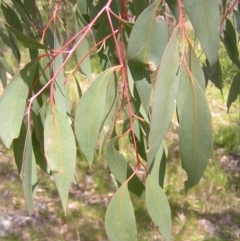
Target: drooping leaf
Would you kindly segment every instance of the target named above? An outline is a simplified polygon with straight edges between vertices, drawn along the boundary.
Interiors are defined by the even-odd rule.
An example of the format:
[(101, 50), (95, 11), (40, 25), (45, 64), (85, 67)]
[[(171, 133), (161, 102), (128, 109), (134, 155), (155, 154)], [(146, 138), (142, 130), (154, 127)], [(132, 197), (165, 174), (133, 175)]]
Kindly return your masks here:
[(237, 98), (240, 93), (240, 72), (238, 72), (233, 79), (229, 92), (228, 97), (227, 103), (228, 113), (230, 108), (230, 107), (233, 102), (236, 101)]
[(10, 47), (15, 58), (17, 59), (18, 63), (20, 62), (20, 58), (21, 56), (18, 46), (16, 45), (15, 44), (12, 40), (10, 36), (7, 36), (1, 28), (0, 29), (0, 36), (2, 40), (6, 45)]
[(97, 77), (93, 83), (83, 95), (81, 99), (80, 103), (77, 108), (75, 116), (75, 132), (80, 148), (88, 160), (89, 164), (91, 164), (93, 160), (96, 142), (98, 137), (102, 122), (103, 122), (106, 102), (106, 94), (107, 88), (109, 81), (114, 81), (114, 77), (113, 72), (116, 68), (113, 67), (108, 69), (103, 72)]
[(10, 4), (9, 4), (2, 2), (1, 4), (1, 8), (4, 15), (5, 19), (7, 23), (6, 25), (9, 25), (21, 32), (23, 31), (23, 29), (21, 23), (21, 22), (18, 16), (13, 9)]
[(13, 76), (14, 75), (14, 71), (13, 70), (9, 63), (7, 61), (3, 54), (0, 52), (0, 67), (4, 69), (6, 71), (11, 75)]
[[(26, 4), (23, 5), (20, 1), (15, 0), (11, 0), (14, 6), (14, 7), (18, 13), (21, 17), (21, 18), (26, 25), (29, 30), (31, 31), (31, 27), (33, 29), (35, 29), (35, 27), (33, 23), (29, 18), (24, 10), (25, 7), (26, 9)], [(32, 5), (36, 4), (33, 2), (35, 1), (30, 1), (33, 3), (28, 4), (27, 8), (29, 9), (30, 7), (34, 7)], [(36, 8), (34, 5), (35, 8), (33, 9), (31, 9), (32, 10), (35, 12), (36, 12)], [(28, 13), (30, 13), (29, 11)]]
[(48, 47), (31, 38), (26, 35), (25, 35), (17, 29), (13, 28), (13, 27), (6, 23), (5, 22), (5, 27), (12, 33), (13, 33), (18, 40), (18, 41), (22, 43), (25, 48), (36, 49), (48, 49)]
[(158, 226), (159, 230), (165, 241), (170, 241), (171, 233), (171, 227), (172, 223), (171, 218), (171, 212), (167, 198), (163, 190), (150, 174), (149, 174), (146, 180), (146, 201), (147, 207), (149, 214), (153, 221), (156, 226)]
[(226, 19), (226, 27), (224, 31), (224, 36), (222, 39), (222, 40), (224, 44), (230, 59), (231, 59), (234, 64), (240, 69), (239, 53), (238, 51), (236, 35), (235, 30), (230, 20), (228, 19)]
[(217, 0), (184, 0), (184, 5), (186, 9), (188, 15), (195, 31), (199, 39), (206, 56), (211, 66), (215, 65), (217, 61), (218, 57), (219, 43), (220, 38), (219, 37), (219, 30), (218, 30), (220, 22), (219, 1)]
[(111, 200), (106, 213), (105, 220), (106, 233), (110, 241), (132, 241), (137, 240), (137, 232), (136, 223), (133, 206), (130, 198), (128, 190), (127, 183), (124, 183), (117, 191)]
[[(138, 18), (131, 32), (128, 45), (127, 54), (129, 61), (134, 61), (143, 63), (143, 67), (148, 68), (150, 72), (155, 70), (160, 62), (168, 40), (168, 31), (166, 22), (163, 20), (159, 14), (159, 10), (160, 1), (157, 1), (144, 10)], [(138, 40), (141, 39), (141, 41)]]
[(239, 12), (235, 10), (233, 10), (233, 21), (236, 29), (239, 34), (240, 34), (240, 19)]
[(179, 18), (179, 12), (178, 7), (177, 0), (166, 0), (167, 3), (174, 16), (178, 21)]
[[(82, 41), (79, 47), (77, 48), (76, 53), (77, 62), (82, 61), (80, 66), (81, 70), (87, 77), (91, 82), (92, 80), (92, 72), (91, 68), (90, 55), (84, 56), (88, 53), (89, 49), (89, 46), (87, 38), (85, 36)], [(83, 18), (79, 9), (80, 8), (80, 4), (78, 1), (78, 7), (76, 10), (75, 29), (76, 32), (78, 32), (85, 27), (85, 21)], [(81, 35), (75, 40), (77, 41), (83, 36)], [(84, 57), (84, 61), (83, 59)]]
[[(66, 115), (66, 87), (64, 83), (64, 72), (62, 68), (58, 74), (54, 83), (54, 99), (57, 109), (64, 115)], [(53, 73), (56, 74), (59, 70), (61, 67), (63, 63), (63, 56), (62, 54), (58, 54), (58, 56), (54, 59), (53, 66)], [(59, 50), (61, 47), (60, 35), (58, 30), (56, 27), (55, 31), (54, 42), (54, 49)]]
[(117, 111), (118, 111), (117, 106), (118, 108), (117, 99), (117, 80), (115, 77), (115, 79), (109, 82), (107, 87), (106, 96), (106, 101), (104, 115), (104, 120), (103, 120), (99, 134), (99, 147), (101, 153), (102, 144), (107, 133), (113, 124), (113, 119)]
[(186, 171), (188, 178), (185, 182), (185, 188), (186, 192), (192, 187), (198, 183), (202, 176), (206, 168), (208, 160), (210, 156), (212, 149), (212, 137), (211, 116), (207, 101), (205, 97), (202, 89), (196, 79), (198, 76), (193, 72), (193, 76), (189, 77), (186, 70), (184, 66), (181, 66), (181, 81), (184, 88), (181, 88), (182, 93), (180, 94), (185, 96), (182, 102), (181, 106), (178, 105), (178, 113), (180, 125), (179, 130), (179, 140), (180, 154), (182, 162), (182, 168)]
[(36, 69), (38, 64), (38, 59), (27, 64), (11, 81), (5, 89), (0, 100), (0, 136), (5, 146), (9, 148), (11, 144), (13, 139), (17, 138), (19, 134), (24, 113), (26, 104), (26, 100), (28, 95), (29, 89), (32, 84), (34, 80), (35, 74)]
[(31, 136), (31, 129), (30, 124), (27, 129), (27, 132), (24, 147), (22, 158), (22, 166), (21, 175), (23, 192), (25, 200), (28, 210), (29, 214), (31, 215), (33, 211), (33, 189), (36, 184), (37, 183), (32, 183), (34, 173), (33, 170), (33, 160), (34, 162), (33, 155), (32, 145)]
[(177, 40), (177, 30), (175, 30), (170, 40), (164, 55), (161, 62), (161, 65), (158, 71), (157, 76), (156, 82), (154, 88), (153, 100), (152, 109), (152, 118), (150, 124), (150, 131), (148, 141), (148, 145), (149, 149), (147, 154), (148, 162), (151, 162), (155, 156), (163, 140), (165, 134), (169, 126), (174, 108), (174, 101), (176, 97), (179, 83), (179, 76), (178, 72), (179, 62), (179, 58)]
[(0, 78), (3, 88), (5, 88), (7, 84), (7, 76), (6, 71), (2, 68), (0, 66)]
[(166, 162), (166, 158), (165, 149), (167, 148), (166, 145), (165, 141), (163, 141), (153, 161), (150, 165), (148, 163), (149, 168), (149, 172), (154, 180), (158, 182), (159, 185), (163, 188), (165, 174)]
[(74, 176), (76, 157), (76, 151), (75, 138), (71, 127), (65, 115), (58, 111), (56, 107), (52, 104), (50, 104), (48, 109), (44, 127), (44, 145), (45, 155), (49, 169), (51, 170), (52, 174), (58, 190), (65, 213), (66, 211), (68, 196), (70, 185), (73, 180)]
[[(118, 137), (114, 137), (108, 144), (106, 150), (106, 159), (110, 170), (116, 180), (121, 184), (125, 182), (133, 173), (132, 169), (121, 153), (116, 150), (115, 145), (118, 139)], [(136, 175), (134, 175), (128, 183), (128, 187), (131, 192), (138, 196), (144, 197), (145, 193), (145, 187)]]

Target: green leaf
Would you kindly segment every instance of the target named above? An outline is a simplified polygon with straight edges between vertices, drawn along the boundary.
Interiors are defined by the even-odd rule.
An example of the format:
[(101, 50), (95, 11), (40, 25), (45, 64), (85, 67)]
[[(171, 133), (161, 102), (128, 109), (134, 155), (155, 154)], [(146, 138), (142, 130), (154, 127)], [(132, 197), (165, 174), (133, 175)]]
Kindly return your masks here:
[(88, 160), (89, 164), (91, 164), (93, 160), (96, 142), (98, 138), (99, 132), (104, 118), (106, 101), (106, 96), (107, 88), (109, 81), (114, 81), (113, 71), (117, 68), (115, 67), (107, 69), (103, 72), (97, 77), (93, 83), (83, 95), (79, 104), (76, 111), (75, 118), (75, 132), (80, 148)]
[[(114, 137), (108, 144), (106, 150), (106, 159), (110, 170), (114, 177), (118, 182), (122, 184), (123, 183), (133, 174), (133, 170), (132, 169), (121, 153), (116, 150), (115, 146), (118, 139), (118, 137)], [(136, 175), (134, 175), (128, 183), (128, 187), (131, 192), (138, 196), (144, 197), (143, 196), (145, 195), (144, 190), (145, 192), (145, 187)]]
[[(64, 73), (63, 68), (58, 74), (54, 83), (54, 100), (57, 108), (62, 114), (66, 116), (66, 87), (64, 83)], [(61, 67), (63, 63), (63, 56), (61, 53), (54, 59), (53, 66), (53, 73), (56, 74), (59, 70)], [(60, 35), (58, 30), (56, 28), (55, 32), (54, 41), (54, 49), (59, 50), (61, 47)]]
[(48, 47), (29, 37), (18, 30), (14, 28), (6, 23), (5, 24), (5, 28), (6, 26), (7, 30), (14, 34), (18, 41), (22, 43), (25, 48), (36, 49), (49, 49)]
[(7, 85), (7, 78), (6, 71), (2, 68), (0, 66), (0, 79), (3, 87), (4, 89)]
[[(89, 49), (89, 46), (87, 38), (85, 37), (82, 41), (79, 47), (77, 48), (76, 53), (77, 61), (80, 62), (81, 60), (81, 64), (80, 67), (82, 71), (87, 77), (91, 82), (92, 80), (92, 72), (91, 68), (90, 55), (84, 56), (88, 53)], [(78, 8), (77, 8), (76, 12), (75, 25), (75, 31), (78, 32), (85, 27), (85, 21), (82, 16)], [(83, 36), (81, 35), (75, 40), (77, 41)], [(78, 6), (80, 9), (80, 5), (78, 2)], [(84, 57), (84, 61), (83, 59)]]
[(133, 206), (131, 201), (126, 183), (124, 183), (117, 191), (111, 200), (106, 213), (105, 220), (106, 233), (110, 241), (132, 241), (137, 240), (137, 230), (136, 223)]
[(33, 82), (34, 81), (35, 73), (38, 63), (38, 59), (29, 63), (16, 75), (5, 89), (0, 100), (0, 136), (5, 146), (9, 148), (11, 144), (13, 139), (17, 138), (20, 132), (22, 121), (24, 114), (26, 104), (26, 100), (28, 95), (29, 89)]
[(8, 37), (4, 32), (4, 30), (3, 32), (1, 28), (0, 31), (0, 36), (2, 40), (6, 45), (10, 47), (15, 58), (16, 58), (19, 64), (21, 55), (18, 47), (14, 42), (13, 40), (12, 42), (11, 36)]
[(14, 72), (12, 68), (7, 61), (2, 53), (0, 51), (0, 67), (1, 67), (7, 72), (11, 75), (13, 76), (14, 74)]
[(179, 140), (180, 154), (182, 162), (182, 168), (186, 171), (188, 178), (185, 182), (185, 188), (186, 192), (192, 187), (198, 183), (204, 172), (206, 168), (208, 160), (210, 156), (212, 149), (212, 137), (211, 116), (207, 101), (205, 97), (202, 89), (199, 84), (197, 80), (195, 79), (199, 77), (193, 71), (192, 75), (195, 77), (188, 77), (187, 72), (184, 66), (181, 66), (181, 82), (185, 82), (184, 84), (182, 83), (185, 87), (181, 89), (182, 93), (181, 94), (185, 97), (181, 107), (178, 107), (178, 113), (180, 125), (179, 130)]
[(25, 200), (28, 210), (29, 214), (31, 215), (33, 211), (33, 189), (36, 184), (32, 182), (34, 173), (33, 170), (33, 160), (34, 162), (33, 155), (32, 145), (31, 136), (31, 129), (30, 124), (27, 129), (26, 139), (25, 141), (23, 153), (22, 166), (21, 175), (23, 192)]
[(150, 166), (148, 163), (149, 168), (149, 172), (154, 180), (158, 181), (159, 185), (163, 188), (165, 172), (166, 164), (166, 157), (165, 150), (167, 147), (165, 141), (163, 141), (156, 155), (156, 156)]
[(184, 0), (183, 2), (190, 20), (197, 35), (199, 39), (206, 56), (211, 66), (215, 65), (217, 61), (218, 57), (219, 43), (219, 30), (218, 30), (220, 22), (219, 1), (217, 0)]
[(229, 91), (227, 103), (228, 113), (230, 108), (230, 107), (233, 102), (236, 101), (237, 98), (240, 93), (240, 72), (238, 72), (234, 77)]
[(168, 30), (166, 22), (159, 15), (159, 9), (160, 1), (157, 1), (144, 10), (138, 18), (131, 32), (128, 45), (127, 54), (129, 61), (135, 61), (143, 63), (144, 67), (146, 67), (151, 72), (157, 69), (157, 67), (160, 62), (168, 41)]
[(116, 76), (114, 80), (109, 82), (107, 87), (106, 96), (106, 101), (104, 114), (104, 118), (99, 134), (99, 147), (101, 153), (101, 151), (102, 145), (105, 137), (109, 130), (113, 124), (113, 119), (115, 116), (118, 109), (117, 107), (119, 107), (117, 103), (117, 79)]
[(171, 218), (171, 212), (167, 198), (163, 190), (150, 174), (149, 174), (146, 180), (146, 201), (147, 207), (149, 214), (153, 221), (156, 226), (158, 226), (159, 230), (161, 233), (165, 241), (170, 241), (171, 233), (171, 227), (172, 223)]
[(224, 44), (230, 59), (231, 59), (234, 64), (240, 69), (239, 53), (238, 50), (236, 36), (235, 30), (230, 20), (228, 19), (226, 19), (226, 28), (224, 31), (224, 36), (222, 40)]
[(148, 162), (151, 162), (154, 158), (163, 140), (165, 134), (169, 126), (173, 112), (174, 108), (174, 103), (177, 93), (179, 82), (179, 76), (178, 72), (179, 62), (179, 58), (177, 40), (177, 30), (175, 30), (170, 40), (164, 55), (161, 62), (161, 65), (158, 71), (157, 76), (156, 82), (154, 88), (153, 100), (152, 109), (152, 118), (150, 124), (150, 131), (148, 141), (148, 145), (149, 149), (147, 154)]
[(57, 108), (51, 103), (48, 109), (44, 127), (44, 145), (45, 155), (49, 169), (51, 170), (52, 174), (58, 190), (65, 213), (66, 213), (67, 202), (68, 198), (68, 194), (71, 182), (73, 181), (75, 168), (76, 158), (76, 151), (75, 138), (72, 129), (67, 120), (65, 116), (57, 110)]
[(233, 21), (236, 29), (238, 33), (239, 35), (240, 33), (240, 19), (239, 12), (235, 10), (233, 10)]
[(179, 18), (179, 12), (178, 7), (177, 0), (166, 0), (167, 3), (174, 16), (178, 21)]

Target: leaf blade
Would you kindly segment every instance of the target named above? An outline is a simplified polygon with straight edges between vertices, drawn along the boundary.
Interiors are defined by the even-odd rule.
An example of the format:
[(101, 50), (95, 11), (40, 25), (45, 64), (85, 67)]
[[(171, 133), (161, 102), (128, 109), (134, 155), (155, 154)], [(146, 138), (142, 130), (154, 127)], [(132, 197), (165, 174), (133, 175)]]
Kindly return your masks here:
[(112, 241), (132, 241), (137, 240), (137, 231), (135, 217), (133, 208), (127, 187), (127, 183), (124, 183), (117, 191), (113, 197), (110, 203), (106, 213), (105, 220), (105, 225), (108, 238)]

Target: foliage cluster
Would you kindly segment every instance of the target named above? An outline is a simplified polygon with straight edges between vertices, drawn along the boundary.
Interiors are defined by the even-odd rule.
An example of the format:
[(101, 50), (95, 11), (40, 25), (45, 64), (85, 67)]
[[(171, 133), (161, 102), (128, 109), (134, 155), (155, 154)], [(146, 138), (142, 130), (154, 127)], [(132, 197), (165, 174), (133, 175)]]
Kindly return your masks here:
[[(207, 80), (211, 80), (221, 92), (222, 88), (222, 73), (218, 53), (221, 39), (233, 64), (240, 70), (240, 63), (235, 29), (240, 33), (239, 1), (223, 1), (219, 7), (219, 0), (158, 0), (153, 2), (132, 0), (120, 0), (78, 1), (73, 11), (75, 15), (73, 37), (68, 33), (60, 12), (66, 2), (60, 0), (55, 4), (50, 18), (45, 22), (36, 0), (10, 0), (12, 2), (1, 0), (4, 24), (0, 29), (0, 38), (12, 52), (17, 61), (21, 64), (20, 42), (29, 52), (30, 60), (16, 75), (2, 52), (0, 64), (0, 78), (5, 88), (0, 101), (0, 136), (5, 146), (9, 148), (13, 144), (15, 159), (21, 179), (25, 199), (30, 215), (33, 210), (33, 202), (37, 187), (37, 166), (54, 178), (65, 213), (70, 185), (74, 180), (76, 161), (76, 145), (90, 165), (94, 165), (94, 159), (96, 147), (100, 150), (105, 147), (107, 165), (118, 186), (118, 190), (113, 197), (106, 212), (105, 223), (107, 235), (110, 240), (136, 240), (137, 231), (133, 205), (129, 192), (145, 200), (149, 214), (165, 240), (170, 240), (171, 232), (171, 212), (167, 198), (163, 189), (166, 163), (166, 145), (164, 138), (169, 126), (174, 110), (176, 110), (179, 124), (179, 143), (182, 166), (188, 176), (184, 184), (186, 193), (199, 182), (206, 168), (212, 149), (212, 137), (211, 114), (204, 94)], [(193, 41), (189, 35), (186, 26), (185, 11), (202, 47), (206, 59), (202, 64), (194, 49)], [(135, 152), (135, 160), (128, 160), (121, 152), (118, 143), (124, 136), (128, 136)], [(75, 113), (71, 114), (68, 86), (74, 80), (80, 100)], [(239, 71), (232, 81), (227, 103), (228, 109), (239, 95)], [(91, 55), (98, 56), (101, 73), (94, 79), (92, 75)], [(85, 75), (90, 84), (86, 91), (78, 78), (78, 71)], [(141, 169), (145, 172), (146, 180), (140, 180), (137, 174)], [(227, 16), (233, 11), (234, 26)], [(14, 76), (7, 86), (7, 73)], [(75, 59), (74, 67), (70, 69), (68, 63)]]

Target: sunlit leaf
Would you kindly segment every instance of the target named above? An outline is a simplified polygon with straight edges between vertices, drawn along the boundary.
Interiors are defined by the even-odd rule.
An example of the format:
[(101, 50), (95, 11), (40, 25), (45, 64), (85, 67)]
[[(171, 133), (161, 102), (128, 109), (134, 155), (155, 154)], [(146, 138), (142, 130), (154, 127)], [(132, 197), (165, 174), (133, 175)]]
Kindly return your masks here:
[(229, 92), (228, 96), (227, 105), (228, 111), (229, 111), (231, 104), (235, 101), (236, 101), (237, 98), (240, 93), (240, 72), (238, 72), (233, 79)]
[(10, 147), (13, 139), (17, 138), (19, 134), (24, 113), (29, 89), (33, 82), (34, 81), (35, 73), (38, 63), (38, 59), (27, 64), (12, 80), (5, 89), (0, 100), (0, 136), (2, 140), (6, 147)]
[(71, 182), (73, 181), (75, 168), (76, 156), (76, 151), (75, 138), (71, 127), (68, 121), (64, 115), (60, 112), (57, 109), (52, 103), (48, 109), (44, 127), (44, 145), (45, 155), (47, 162), (48, 166), (51, 171), (58, 190), (65, 213), (66, 213), (67, 202), (68, 198), (68, 194)]
[(36, 49), (48, 49), (48, 47), (31, 38), (26, 35), (25, 35), (17, 29), (14, 28), (6, 23), (5, 22), (5, 27), (11, 32), (13, 33), (18, 40), (18, 41), (22, 43), (25, 48)]
[[(116, 150), (115, 145), (118, 139), (118, 137), (114, 137), (108, 144), (106, 150), (106, 159), (110, 170), (116, 180), (121, 184), (125, 182), (133, 173), (132, 169), (121, 153)], [(128, 187), (131, 192), (138, 196), (144, 196), (145, 187), (136, 175), (134, 175), (130, 181), (128, 183)]]
[(218, 53), (220, 42), (219, 34), (219, 30), (218, 30), (220, 22), (219, 1), (217, 0), (183, 0), (187, 13), (195, 31), (199, 39), (206, 56), (211, 66), (216, 64), (218, 57)]
[(137, 240), (137, 232), (136, 223), (133, 206), (131, 201), (126, 183), (124, 183), (117, 191), (111, 200), (106, 213), (105, 220), (105, 226), (107, 235), (110, 241), (132, 241)]
[(185, 182), (185, 188), (186, 192), (192, 187), (198, 183), (204, 172), (206, 168), (208, 160), (210, 156), (212, 149), (212, 137), (211, 116), (207, 101), (205, 97), (202, 89), (196, 79), (198, 76), (192, 73), (194, 77), (189, 77), (186, 70), (184, 70), (185, 66), (181, 66), (181, 82), (186, 82), (182, 85), (186, 86), (180, 90), (182, 90), (181, 94), (185, 96), (184, 100), (181, 107), (178, 106), (178, 113), (180, 125), (179, 130), (179, 140), (180, 154), (182, 162), (182, 168), (186, 171), (188, 178)]
[(106, 102), (106, 94), (107, 88), (109, 81), (114, 81), (114, 77), (113, 72), (116, 68), (112, 68), (108, 69), (103, 72), (97, 77), (93, 83), (83, 95), (81, 99), (80, 103), (77, 108), (75, 116), (75, 133), (81, 150), (82, 150), (88, 161), (90, 165), (93, 160), (96, 142), (98, 137), (102, 122), (103, 122)]
[(149, 214), (153, 221), (156, 226), (158, 226), (159, 230), (165, 241), (170, 241), (171, 233), (171, 227), (172, 223), (171, 218), (171, 212), (169, 204), (166, 196), (163, 190), (150, 174), (149, 174), (146, 180), (146, 201), (147, 207)]
[(151, 162), (155, 156), (163, 140), (165, 134), (169, 126), (173, 112), (174, 108), (174, 101), (176, 97), (179, 83), (179, 76), (178, 72), (179, 62), (179, 58), (177, 40), (177, 31), (175, 30), (171, 38), (161, 62), (161, 65), (158, 71), (157, 76), (156, 82), (154, 88), (153, 100), (152, 109), (152, 118), (150, 124), (150, 131), (148, 141), (148, 147), (149, 147), (147, 155), (148, 161)]

